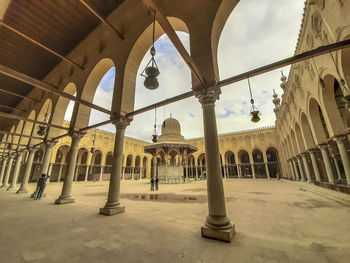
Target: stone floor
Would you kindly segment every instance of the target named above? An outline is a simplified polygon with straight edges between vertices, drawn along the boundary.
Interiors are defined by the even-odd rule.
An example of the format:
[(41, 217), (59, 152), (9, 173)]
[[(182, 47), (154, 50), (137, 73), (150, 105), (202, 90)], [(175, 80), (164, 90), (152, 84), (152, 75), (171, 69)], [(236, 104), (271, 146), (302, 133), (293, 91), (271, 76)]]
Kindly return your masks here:
[[(98, 215), (99, 209), (104, 203), (109, 182), (87, 182), (73, 184), (73, 192), (77, 202), (66, 205), (53, 205), (54, 200), (60, 193), (62, 183), (51, 183), (46, 188), (47, 197), (36, 202), (25, 195), (17, 195), (0, 189), (0, 262), (70, 262), (233, 262), (349, 262), (350, 254), (350, 196), (302, 183), (283, 181), (253, 180), (226, 180), (225, 187), (228, 215), (236, 225), (236, 235), (232, 243), (226, 243), (200, 238), (200, 228), (207, 214), (206, 191), (206, 181), (194, 182), (183, 185), (161, 185), (157, 195), (150, 195), (148, 181), (122, 181), (122, 204), (126, 206), (126, 213), (110, 217)], [(32, 191), (35, 185), (30, 185)]]

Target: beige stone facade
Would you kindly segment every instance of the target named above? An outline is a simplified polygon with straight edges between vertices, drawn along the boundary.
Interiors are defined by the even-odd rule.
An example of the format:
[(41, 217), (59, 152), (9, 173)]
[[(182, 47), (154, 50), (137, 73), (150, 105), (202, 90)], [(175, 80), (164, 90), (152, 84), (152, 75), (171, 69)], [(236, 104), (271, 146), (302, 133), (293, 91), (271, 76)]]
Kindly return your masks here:
[[(284, 91), (282, 103), (276, 107), (275, 111), (277, 115), (276, 127), (284, 153), (290, 164), (286, 172), (288, 177), (300, 180), (334, 182), (350, 184), (350, 169), (349, 156), (350, 152), (349, 141), (350, 114), (349, 110), (350, 90), (350, 49), (345, 49), (340, 51), (327, 54), (292, 66), (288, 79), (283, 76), (281, 86)], [(322, 46), (339, 41), (350, 39), (350, 18), (348, 14), (350, 9), (350, 1), (329, 0), (323, 1), (306, 1), (304, 16), (296, 49), (297, 54)]]
[[(253, 130), (241, 131), (219, 135), (220, 152), (222, 165), (222, 176), (229, 178), (243, 177), (252, 178), (255, 176), (255, 169), (258, 169), (257, 178), (276, 178), (277, 174), (282, 177), (285, 164), (285, 158), (280, 152), (280, 146), (277, 144), (278, 138), (275, 127), (269, 127)], [(116, 134), (96, 129), (90, 131), (80, 140), (74, 181), (89, 181), (108, 180), (112, 163), (113, 146)], [(127, 137), (125, 137), (123, 156), (123, 167), (122, 174), (124, 179), (131, 179), (150, 178), (153, 165), (152, 161), (153, 155), (144, 152), (144, 147), (153, 144), (151, 143)], [(194, 139), (189, 139), (183, 142), (198, 148), (197, 152), (187, 155), (187, 161), (182, 164), (187, 170), (187, 177), (191, 179), (204, 179), (205, 171), (205, 150), (203, 137)], [(65, 137), (58, 142), (54, 147), (50, 162), (50, 173), (52, 182), (59, 181), (63, 181), (67, 164), (69, 150), (71, 141), (69, 137)], [(40, 149), (35, 155), (33, 168), (30, 181), (35, 181), (39, 178), (41, 169), (40, 170), (43, 153), (43, 149)], [(172, 165), (180, 165), (181, 159), (180, 151), (172, 158), (176, 161)], [(94, 153), (89, 152), (93, 146), (95, 150)], [(157, 156), (162, 159), (161, 153), (158, 151)], [(68, 127), (68, 121), (63, 124)], [(267, 172), (265, 164), (269, 167)]]

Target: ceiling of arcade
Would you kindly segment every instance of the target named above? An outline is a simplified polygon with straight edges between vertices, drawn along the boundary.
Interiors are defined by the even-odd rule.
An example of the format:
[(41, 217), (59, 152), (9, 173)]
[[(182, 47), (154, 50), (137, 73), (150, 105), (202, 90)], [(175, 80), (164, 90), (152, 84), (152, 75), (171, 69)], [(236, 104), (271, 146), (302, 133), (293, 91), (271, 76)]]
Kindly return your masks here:
[[(43, 1), (28, 1), (14, 0), (12, 1), (1, 1), (0, 10), (0, 59), (1, 63), (0, 78), (0, 103), (2, 112), (28, 116), (30, 109), (34, 109), (38, 112), (46, 98), (54, 99), (54, 106), (59, 97), (43, 90), (32, 79), (43, 81), (55, 90), (64, 90), (65, 86), (71, 82), (75, 83), (79, 99), (83, 92), (84, 84), (95, 65), (103, 58), (111, 58), (116, 66), (118, 76), (121, 80), (116, 80), (116, 86), (123, 86), (123, 82), (134, 83), (133, 75), (123, 77), (123, 69), (128, 62), (136, 73), (141, 59), (152, 43), (148, 33), (147, 38), (142, 36), (152, 23), (152, 15), (146, 5), (153, 2), (148, 0), (108, 0), (104, 1), (92, 0), (79, 0), (67, 1), (63, 0)], [(214, 41), (218, 42), (221, 31), (228, 16), (238, 1), (220, 0), (216, 1), (202, 0), (182, 1), (158, 0), (166, 17), (177, 17), (180, 22), (172, 24), (175, 30), (191, 30), (193, 42), (202, 43), (199, 32), (205, 30), (209, 32), (208, 36)], [(124, 111), (128, 112), (133, 110), (133, 88), (115, 91), (117, 99), (123, 98), (129, 104), (124, 106)], [(0, 116), (0, 122), (3, 129), (8, 130), (19, 121)], [(138, 40), (145, 50), (129, 55)], [(202, 74), (214, 78), (215, 73), (202, 70)], [(12, 72), (9, 77), (8, 70), (14, 70), (20, 77), (14, 78)], [(30, 81), (24, 82), (20, 80), (24, 75), (28, 76)], [(157, 25), (157, 36), (164, 33)], [(205, 19), (193, 19), (194, 12), (200, 17)], [(200, 55), (200, 46), (193, 56)], [(121, 111), (119, 107), (112, 111)], [(92, 98), (85, 99), (92, 102)], [(22, 109), (13, 111), (13, 108)], [(198, 9), (199, 4), (202, 8)]]

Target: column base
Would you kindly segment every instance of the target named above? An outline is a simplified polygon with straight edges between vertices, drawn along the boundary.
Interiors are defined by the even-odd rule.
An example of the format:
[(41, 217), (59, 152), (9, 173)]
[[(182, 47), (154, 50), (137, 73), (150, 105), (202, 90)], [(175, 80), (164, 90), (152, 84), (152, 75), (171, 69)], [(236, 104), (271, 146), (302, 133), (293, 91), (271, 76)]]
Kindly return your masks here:
[(28, 193), (28, 190), (26, 189), (23, 190), (19, 189), (19, 191), (18, 189), (16, 193), (19, 194), (24, 194)]
[(60, 196), (59, 198), (55, 200), (55, 204), (63, 204), (74, 203), (75, 201), (75, 199), (70, 196)]
[(212, 229), (205, 225), (201, 227), (201, 236), (207, 238), (218, 240), (220, 241), (231, 242), (232, 239), (235, 233), (235, 226), (233, 223), (232, 226), (230, 229), (224, 230), (218, 230)]
[(125, 207), (123, 206), (117, 206), (115, 207), (106, 207), (100, 208), (100, 214), (108, 216), (116, 215), (117, 214), (124, 213), (125, 211)]
[(12, 192), (16, 190), (16, 187), (8, 187), (7, 190), (8, 191)]
[(8, 190), (6, 189), (10, 186), (8, 185), (2, 185), (1, 187), (0, 185), (0, 189)]

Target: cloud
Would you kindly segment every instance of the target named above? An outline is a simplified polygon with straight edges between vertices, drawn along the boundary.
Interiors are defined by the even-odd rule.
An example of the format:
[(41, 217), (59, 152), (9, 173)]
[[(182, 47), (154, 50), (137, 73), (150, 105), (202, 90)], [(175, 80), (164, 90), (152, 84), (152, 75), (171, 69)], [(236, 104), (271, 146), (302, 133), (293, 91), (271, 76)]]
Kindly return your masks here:
[[(218, 59), (220, 76), (221, 80), (293, 55), (299, 31), (304, 4), (304, 0), (286, 0), (282, 1), (270, 0), (246, 0), (239, 3), (228, 19), (221, 36), (218, 49)], [(249, 114), (251, 107), (247, 81), (242, 81), (222, 88), (220, 100), (216, 102), (216, 108), (218, 132), (223, 133), (272, 125), (275, 121), (272, 100), (273, 88), (281, 95), (283, 91), (279, 88), (281, 75), (279, 70), (250, 79), (256, 107), (262, 112), (261, 121), (257, 123), (251, 123)], [(168, 38), (164, 35), (157, 40), (155, 46), (157, 51), (156, 60), (161, 73), (159, 77), (160, 88), (154, 91), (147, 90), (143, 85), (143, 78), (139, 75), (150, 59), (149, 51), (147, 52), (139, 67), (136, 83), (135, 110), (167, 98), (189, 91), (191, 87), (191, 72)], [(201, 137), (203, 132), (202, 107), (196, 98), (189, 98), (179, 102), (168, 105), (157, 110), (157, 129), (160, 134), (160, 126), (163, 120), (171, 115), (181, 123), (182, 133), (186, 138)], [(143, 140), (150, 141), (153, 132), (154, 118), (154, 110), (134, 117), (133, 121), (126, 131), (127, 136)], [(114, 72), (112, 68), (101, 81), (95, 95), (94, 103), (109, 109), (112, 101), (112, 93), (114, 86)], [(92, 110), (90, 121), (91, 124), (107, 120), (110, 116)], [(186, 33), (178, 32), (179, 37), (189, 51), (189, 38)], [(111, 125), (101, 128), (114, 132), (115, 128)], [(285, 67), (283, 72), (288, 75), (289, 67)]]

